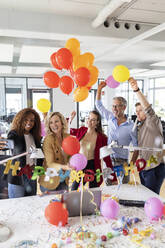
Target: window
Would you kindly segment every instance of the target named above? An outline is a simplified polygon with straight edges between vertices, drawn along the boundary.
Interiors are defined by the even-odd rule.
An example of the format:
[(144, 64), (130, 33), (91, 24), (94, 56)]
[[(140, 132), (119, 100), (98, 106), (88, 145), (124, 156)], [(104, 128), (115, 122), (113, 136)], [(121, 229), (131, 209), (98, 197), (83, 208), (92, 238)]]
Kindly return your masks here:
[(161, 119), (165, 121), (165, 103), (164, 99), (165, 93), (165, 78), (153, 78), (155, 79), (150, 79), (149, 90), (149, 97), (150, 101), (153, 105), (153, 107), (157, 115), (161, 117)]

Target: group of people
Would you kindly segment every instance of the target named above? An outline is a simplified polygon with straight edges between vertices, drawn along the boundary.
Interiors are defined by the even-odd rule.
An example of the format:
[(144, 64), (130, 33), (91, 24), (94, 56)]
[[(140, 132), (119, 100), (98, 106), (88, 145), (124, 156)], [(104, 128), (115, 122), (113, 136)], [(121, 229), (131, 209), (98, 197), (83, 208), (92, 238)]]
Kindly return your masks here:
[[(33, 170), (36, 165), (44, 167), (45, 171), (49, 168), (55, 168), (57, 171), (62, 170), (63, 172), (74, 169), (69, 164), (70, 156), (65, 153), (62, 148), (62, 142), (67, 136), (72, 135), (76, 136), (80, 142), (80, 152), (86, 156), (88, 162), (85, 169), (89, 169), (95, 172), (98, 168), (102, 171), (100, 156), (100, 148), (109, 145), (112, 141), (116, 141), (119, 146), (128, 146), (131, 142), (134, 147), (138, 146), (143, 147), (163, 148), (163, 137), (162, 128), (160, 120), (145, 97), (140, 90), (135, 79), (130, 78), (129, 83), (133, 90), (137, 95), (139, 101), (136, 105), (136, 109), (137, 117), (139, 122), (138, 129), (134, 128), (134, 123), (128, 119), (124, 112), (127, 106), (127, 101), (122, 97), (113, 97), (112, 112), (106, 109), (101, 102), (101, 95), (102, 89), (106, 86), (106, 82), (101, 82), (98, 87), (96, 99), (96, 107), (98, 111), (95, 110), (90, 112), (87, 121), (87, 127), (81, 127), (77, 129), (70, 128), (70, 135), (67, 130), (68, 125), (66, 120), (62, 114), (58, 112), (54, 112), (47, 116), (46, 127), (46, 135), (44, 139), (42, 147), (45, 158), (36, 160), (31, 158), (29, 154), (19, 158), (21, 168), (28, 164)], [(26, 108), (16, 114), (11, 126), (11, 129), (8, 134), (8, 139), (13, 140), (14, 144), (13, 155), (15, 155), (28, 151), (31, 146), (41, 149), (41, 122), (38, 114), (34, 109)], [(26, 196), (35, 195), (37, 191), (37, 181), (29, 179), (27, 175), (13, 176), (11, 170), (7, 176), (8, 180), (8, 192), (9, 198), (21, 197)], [(140, 172), (140, 179), (142, 184), (155, 192), (159, 194), (164, 178), (164, 168), (163, 157), (160, 153), (157, 159), (157, 164), (152, 165), (144, 170)], [(64, 182), (60, 182), (60, 176), (51, 177), (51, 180), (45, 182), (45, 175), (41, 175), (38, 181), (42, 192), (49, 191), (59, 191), (68, 189), (69, 178), (66, 178)], [(112, 169), (116, 166), (128, 161), (128, 150), (114, 147), (112, 155), (104, 158), (105, 165)], [(157, 153), (149, 151), (135, 151), (131, 159), (134, 164), (138, 157), (148, 160), (150, 156)], [(101, 122), (101, 116), (107, 120), (108, 124), (108, 138), (103, 132)], [(89, 185), (91, 187), (99, 187), (103, 181), (102, 176), (100, 182), (97, 182), (95, 178)], [(79, 182), (74, 182), (72, 186), (72, 190), (76, 190), (79, 186)], [(129, 175), (123, 178), (123, 183), (128, 183), (129, 179)], [(71, 118), (74, 118), (76, 112), (73, 112)]]

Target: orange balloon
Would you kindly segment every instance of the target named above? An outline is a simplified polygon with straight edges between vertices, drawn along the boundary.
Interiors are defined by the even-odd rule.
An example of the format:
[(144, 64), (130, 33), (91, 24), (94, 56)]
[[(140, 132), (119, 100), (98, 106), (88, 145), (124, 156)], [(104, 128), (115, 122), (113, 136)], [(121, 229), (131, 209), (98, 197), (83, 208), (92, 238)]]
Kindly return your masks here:
[(80, 148), (80, 144), (78, 139), (77, 138), (72, 136), (69, 136), (65, 138), (62, 143), (62, 147), (65, 153), (72, 156), (73, 155), (77, 153), (79, 153)]
[(73, 93), (73, 97), (75, 102), (79, 102), (83, 101), (88, 97), (89, 93), (88, 88), (84, 87), (79, 87), (75, 89)]
[(90, 79), (90, 73), (88, 69), (84, 67), (81, 67), (77, 69), (74, 74), (74, 79), (77, 85), (81, 87), (87, 85)]
[(76, 56), (80, 54), (80, 42), (76, 39), (74, 38), (72, 38), (68, 40), (67, 41), (65, 45), (65, 48), (69, 49), (74, 57), (75, 56)]
[(85, 67), (87, 68), (91, 66), (92, 66), (92, 65), (94, 61), (94, 55), (91, 53), (85, 53), (79, 56), (75, 56), (75, 58), (73, 60), (73, 67), (74, 71), (81, 67)]
[(64, 76), (60, 78), (60, 80), (59, 84), (60, 88), (62, 91), (62, 92), (66, 94), (70, 94), (71, 93), (73, 88), (74, 88), (74, 82), (71, 77), (67, 76)]
[(98, 79), (99, 72), (97, 68), (98, 67), (92, 66), (89, 68), (90, 74), (90, 80), (86, 87), (90, 87), (96, 83)]
[(57, 88), (59, 85), (60, 78), (57, 73), (52, 71), (47, 71), (49, 72), (44, 73), (43, 79), (45, 84), (49, 87), (52, 88)]
[(83, 56), (83, 59), (86, 64), (87, 67), (91, 66), (93, 64), (95, 56), (94, 58), (94, 55), (91, 53), (85, 53), (81, 56)]
[(56, 52), (52, 54), (50, 58), (52, 66), (57, 69), (59, 70), (63, 69), (62, 68), (61, 69), (57, 63), (56, 58)]
[(68, 220), (68, 212), (67, 210), (61, 202), (53, 202), (51, 203), (46, 207), (45, 212), (45, 216), (48, 222), (51, 224), (58, 226), (60, 225), (65, 226), (67, 224)]
[(73, 60), (73, 58), (72, 54), (69, 49), (65, 48), (62, 48), (58, 50), (56, 54), (56, 58), (57, 64), (58, 64), (60, 68), (69, 69), (69, 68), (72, 64)]

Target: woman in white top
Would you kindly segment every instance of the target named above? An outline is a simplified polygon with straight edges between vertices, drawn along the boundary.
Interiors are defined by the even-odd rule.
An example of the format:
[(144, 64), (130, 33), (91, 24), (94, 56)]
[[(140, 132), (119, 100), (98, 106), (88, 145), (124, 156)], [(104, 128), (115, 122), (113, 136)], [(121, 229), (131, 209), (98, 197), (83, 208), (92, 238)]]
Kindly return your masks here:
[[(14, 141), (13, 155), (17, 155), (29, 151), (30, 146), (41, 148), (41, 124), (39, 115), (34, 109), (30, 108), (25, 108), (17, 113), (13, 120), (10, 131), (8, 135), (8, 139), (10, 139)], [(10, 170), (8, 174), (8, 192), (9, 198), (15, 198), (19, 197), (35, 195), (36, 193), (37, 186), (36, 180), (31, 180), (27, 174), (19, 175), (20, 170), (17, 171), (17, 176), (12, 176), (12, 171)], [(29, 164), (31, 170), (31, 174), (32, 174), (35, 162), (34, 160), (30, 158), (30, 154), (26, 155), (28, 156), (24, 156), (17, 159), (20, 163), (20, 169)], [(37, 163), (38, 166), (42, 166), (42, 160), (38, 160)], [(16, 160), (13, 161), (13, 165)]]

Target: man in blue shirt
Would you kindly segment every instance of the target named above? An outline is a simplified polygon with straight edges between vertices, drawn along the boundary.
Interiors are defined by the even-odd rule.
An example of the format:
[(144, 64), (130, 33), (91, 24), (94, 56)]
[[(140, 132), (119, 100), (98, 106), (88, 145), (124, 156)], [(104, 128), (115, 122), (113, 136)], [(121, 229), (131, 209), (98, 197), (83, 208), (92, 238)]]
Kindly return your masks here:
[[(113, 141), (117, 141), (118, 145), (129, 146), (131, 142), (133, 146), (137, 146), (137, 130), (133, 131), (134, 123), (130, 120), (127, 117), (124, 113), (125, 110), (127, 106), (127, 101), (122, 97), (115, 97), (113, 98), (112, 107), (112, 112), (106, 109), (103, 105), (101, 101), (101, 93), (102, 89), (106, 86), (106, 82), (101, 82), (98, 87), (97, 91), (96, 100), (96, 107), (102, 116), (103, 117), (107, 120), (108, 124), (108, 144), (109, 144)], [(129, 151), (126, 149), (117, 148), (113, 148), (114, 154), (111, 155), (112, 160), (115, 166), (122, 164), (125, 162), (128, 162)], [(123, 181), (123, 183), (127, 183), (129, 181), (129, 177), (125, 177)], [(137, 156), (134, 152), (132, 159), (133, 162)]]

